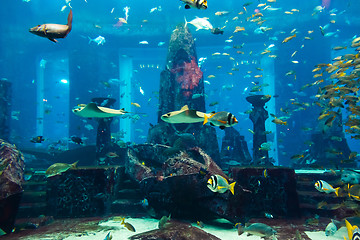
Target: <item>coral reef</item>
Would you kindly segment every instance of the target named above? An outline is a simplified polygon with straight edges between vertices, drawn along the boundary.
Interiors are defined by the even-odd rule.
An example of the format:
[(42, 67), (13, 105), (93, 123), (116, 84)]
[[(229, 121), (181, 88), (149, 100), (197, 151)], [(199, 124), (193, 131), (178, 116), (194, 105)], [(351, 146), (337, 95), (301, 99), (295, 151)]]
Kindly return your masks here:
[(181, 86), (183, 96), (188, 98), (192, 97), (194, 87), (198, 87), (200, 79), (202, 79), (203, 75), (203, 73), (199, 67), (194, 57), (191, 57), (191, 61), (189, 62), (184, 61), (184, 62), (169, 71), (173, 72), (171, 73), (176, 73), (176, 80)]

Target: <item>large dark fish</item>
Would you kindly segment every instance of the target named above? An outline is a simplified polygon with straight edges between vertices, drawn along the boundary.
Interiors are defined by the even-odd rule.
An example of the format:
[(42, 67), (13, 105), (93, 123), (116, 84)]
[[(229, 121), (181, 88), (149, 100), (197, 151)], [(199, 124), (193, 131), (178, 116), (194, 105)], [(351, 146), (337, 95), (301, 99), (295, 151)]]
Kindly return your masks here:
[(56, 38), (64, 38), (68, 35), (72, 28), (72, 22), (73, 16), (71, 8), (68, 17), (68, 21), (67, 25), (57, 24), (45, 24), (39, 25), (29, 29), (29, 33), (30, 32), (36, 35), (47, 38), (52, 41), (56, 43), (57, 42)]

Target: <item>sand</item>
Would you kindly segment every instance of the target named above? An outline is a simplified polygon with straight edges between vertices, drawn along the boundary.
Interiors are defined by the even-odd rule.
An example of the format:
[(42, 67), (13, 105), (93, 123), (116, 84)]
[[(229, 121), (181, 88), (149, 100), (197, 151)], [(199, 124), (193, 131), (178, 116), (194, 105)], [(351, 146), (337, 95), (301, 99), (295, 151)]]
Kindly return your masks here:
[[(114, 239), (119, 240), (127, 240), (131, 236), (139, 233), (144, 232), (158, 228), (158, 220), (149, 218), (127, 218), (126, 221), (132, 224), (136, 228), (136, 233), (131, 232), (121, 225), (120, 225), (119, 221), (114, 221), (110, 220), (100, 223), (101, 226), (114, 227), (118, 229), (110, 231)], [(252, 240), (258, 240), (263, 239), (257, 236), (249, 236), (245, 233), (240, 236), (238, 236), (236, 229), (221, 229), (218, 227), (206, 225), (201, 229), (223, 240), (241, 239)], [(309, 232), (305, 232), (310, 239), (315, 240), (344, 240), (343, 236), (347, 236), (347, 232), (346, 228), (342, 228), (338, 230), (334, 236), (326, 236), (324, 231)], [(64, 239), (66, 240), (103, 240), (109, 231), (101, 231), (103, 232), (91, 233), (87, 236), (70, 236)], [(198, 227), (196, 224), (192, 224), (193, 226)]]

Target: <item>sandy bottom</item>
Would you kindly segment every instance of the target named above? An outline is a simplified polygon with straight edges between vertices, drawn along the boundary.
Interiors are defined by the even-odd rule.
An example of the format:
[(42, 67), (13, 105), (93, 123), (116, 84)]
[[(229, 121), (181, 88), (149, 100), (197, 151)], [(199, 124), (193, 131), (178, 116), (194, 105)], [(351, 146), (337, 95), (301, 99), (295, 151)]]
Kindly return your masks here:
[[(107, 227), (118, 228), (115, 230), (110, 231), (114, 239), (123, 240), (127, 240), (131, 236), (140, 233), (152, 230), (158, 228), (158, 220), (149, 218), (129, 218), (125, 220), (131, 224), (136, 228), (136, 233), (131, 232), (124, 227), (117, 221), (108, 220), (99, 224), (101, 226)], [(201, 229), (223, 240), (241, 239), (254, 240), (258, 240), (263, 239), (257, 236), (249, 236), (245, 233), (238, 237), (237, 229), (219, 229), (219, 227), (207, 226), (206, 225)], [(319, 231), (313, 232), (305, 231), (306, 235), (312, 240), (342, 240), (345, 238), (342, 236), (347, 236), (347, 229), (343, 227), (344, 228), (339, 229), (334, 236), (325, 236), (325, 231)], [(104, 231), (102, 232), (94, 233), (87, 236), (70, 236), (64, 239), (66, 240), (103, 240), (109, 231)], [(198, 227), (196, 224), (192, 224), (193, 226)]]
[[(126, 222), (130, 223), (136, 229), (135, 233), (130, 231), (120, 224), (120, 221), (95, 219), (89, 220), (81, 219), (57, 220), (47, 226), (34, 230), (29, 230), (29, 232), (25, 232), (8, 236), (9, 235), (1, 237), (1, 239), (8, 240), (16, 239), (19, 240), (33, 240), (37, 239), (46, 240), (104, 240), (107, 234), (110, 232), (114, 240), (126, 240), (133, 235), (152, 230), (157, 229), (159, 220), (151, 218), (126, 218)], [(283, 221), (275, 220), (275, 219), (267, 224), (271, 226), (278, 231), (278, 240), (295, 240), (295, 231), (299, 229), (302, 233), (302, 240), (343, 240), (345, 235), (347, 238), (347, 232), (346, 228), (342, 228), (333, 236), (326, 237), (324, 231), (319, 231), (319, 229), (324, 229), (326, 225), (324, 223), (320, 228), (314, 229), (304, 229), (303, 221), (295, 222)], [(250, 240), (258, 240), (263, 239), (257, 236), (249, 236), (245, 233), (240, 236), (238, 236), (236, 228), (231, 229), (231, 224), (229, 230), (215, 225), (209, 225), (205, 224), (203, 230), (223, 240), (245, 239)], [(198, 227), (194, 222), (193, 226)]]

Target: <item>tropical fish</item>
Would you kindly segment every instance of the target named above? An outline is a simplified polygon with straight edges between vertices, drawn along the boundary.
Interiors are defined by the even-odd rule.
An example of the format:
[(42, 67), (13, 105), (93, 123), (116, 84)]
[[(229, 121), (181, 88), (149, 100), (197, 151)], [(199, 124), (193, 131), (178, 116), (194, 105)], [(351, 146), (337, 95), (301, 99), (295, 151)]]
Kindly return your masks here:
[(219, 28), (212, 28), (211, 31), (211, 33), (217, 35), (221, 34), (221, 35), (225, 32)]
[(171, 123), (190, 123), (203, 122), (204, 120), (204, 116), (207, 114), (194, 110), (190, 110), (187, 105), (184, 105), (180, 110), (167, 113), (161, 116), (161, 119), (166, 122)]
[(348, 238), (344, 237), (345, 240), (359, 240), (360, 238), (360, 232), (358, 227), (354, 225), (351, 225), (346, 219), (345, 222), (348, 234), (349, 239), (346, 239)]
[(131, 106), (132, 105), (139, 108), (141, 107), (140, 104), (131, 102)]
[(97, 43), (97, 45), (103, 45), (106, 41), (104, 37), (100, 36), (97, 37), (93, 39), (92, 40), (89, 36), (88, 39), (89, 37), (89, 45), (92, 41), (93, 42)]
[(199, 9), (205, 9), (203, 10), (207, 9), (207, 0), (180, 0), (185, 3), (185, 9), (190, 9), (191, 7)]
[(112, 240), (112, 237), (111, 232), (109, 232), (104, 239), (105, 240)]
[(164, 216), (159, 220), (158, 227), (159, 229), (163, 229), (165, 225), (169, 220), (170, 222), (171, 214), (167, 217), (168, 216)]
[(207, 184), (207, 186), (211, 191), (221, 193), (225, 193), (228, 189), (234, 196), (234, 187), (236, 183), (237, 182), (234, 182), (230, 184), (228, 183), (227, 179), (219, 175), (213, 175), (208, 179)]
[(50, 177), (61, 174), (62, 173), (67, 171), (67, 170), (76, 168), (78, 161), (72, 164), (62, 163), (56, 163), (52, 165), (47, 169), (45, 173), (46, 177)]
[(70, 140), (75, 143), (81, 145), (79, 144), (83, 144), (83, 142), (81, 138), (76, 136), (71, 136)]
[(244, 227), (240, 224), (236, 224), (238, 225), (238, 235), (240, 235), (245, 232), (246, 232), (250, 235), (253, 235), (262, 237), (266, 239), (268, 239), (276, 235), (276, 231), (271, 227), (265, 224), (261, 223), (254, 223)]
[(210, 122), (210, 125), (215, 126), (219, 126), (219, 128), (223, 130), (226, 127), (231, 127), (236, 124), (238, 123), (238, 122), (235, 116), (229, 112), (223, 111), (215, 113), (214, 111), (210, 116), (208, 114), (204, 114), (204, 120), (203, 125), (207, 123), (208, 122)]
[(30, 142), (35, 143), (40, 143), (46, 140), (42, 137), (44, 136), (35, 136), (37, 137), (33, 137), (30, 141)]
[(65, 38), (70, 32), (72, 28), (72, 21), (73, 17), (72, 10), (71, 8), (69, 13), (67, 25), (55, 24), (44, 24), (36, 26), (32, 28), (30, 28), (29, 32), (30, 32), (41, 37), (44, 37), (56, 43), (57, 42), (56, 38)]
[(121, 221), (121, 225), (125, 225), (123, 226), (128, 229), (128, 230), (132, 232), (136, 232), (135, 228), (129, 223), (127, 222), (125, 222), (125, 218), (121, 218), (122, 222)]
[(338, 190), (339, 192), (340, 187), (336, 188), (333, 188), (330, 184), (325, 181), (321, 180), (318, 180), (314, 185), (317, 190), (321, 192), (329, 193), (336, 192), (334, 193), (338, 196), (339, 195)]

